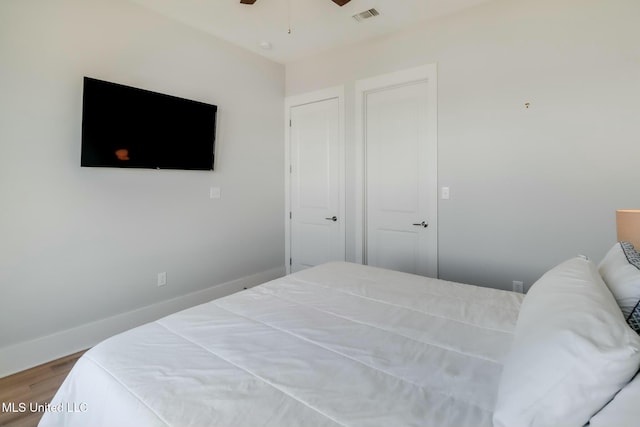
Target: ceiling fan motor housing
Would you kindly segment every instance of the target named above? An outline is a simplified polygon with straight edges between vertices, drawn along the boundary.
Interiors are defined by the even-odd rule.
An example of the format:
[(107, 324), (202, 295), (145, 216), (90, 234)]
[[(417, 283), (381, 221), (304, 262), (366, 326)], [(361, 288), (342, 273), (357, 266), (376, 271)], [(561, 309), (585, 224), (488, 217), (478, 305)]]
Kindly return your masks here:
[[(334, 3), (340, 6), (343, 6), (349, 2), (351, 0), (332, 0)], [(250, 4), (248, 5), (254, 4), (256, 0), (240, 0), (240, 3), (243, 4)]]

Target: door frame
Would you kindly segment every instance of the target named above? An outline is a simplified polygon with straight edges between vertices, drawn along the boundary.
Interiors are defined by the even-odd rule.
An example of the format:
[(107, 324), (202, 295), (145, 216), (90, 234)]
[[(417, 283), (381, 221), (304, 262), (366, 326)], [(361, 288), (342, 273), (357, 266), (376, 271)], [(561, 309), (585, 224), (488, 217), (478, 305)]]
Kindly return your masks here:
[(367, 264), (367, 235), (366, 231), (367, 223), (366, 201), (367, 188), (366, 175), (367, 171), (366, 158), (366, 133), (365, 129), (366, 103), (367, 94), (399, 86), (425, 81), (428, 89), (427, 101), (428, 121), (427, 145), (429, 162), (428, 167), (428, 186), (430, 190), (429, 211), (427, 215), (430, 224), (429, 231), (434, 234), (429, 244), (429, 252), (435, 254), (434, 258), (429, 260), (429, 270), (434, 277), (438, 277), (438, 180), (437, 167), (438, 163), (437, 142), (437, 64), (430, 64), (355, 81), (355, 158), (356, 162), (355, 203), (355, 250), (356, 262)]
[(331, 99), (338, 99), (339, 129), (339, 201), (340, 205), (338, 214), (340, 218), (339, 224), (339, 231), (344, 240), (342, 247), (342, 260), (346, 255), (346, 230), (345, 225), (346, 221), (345, 172), (345, 127), (344, 86), (335, 86), (315, 91), (291, 96), (285, 98), (285, 145), (284, 149), (285, 203), (284, 219), (285, 223), (285, 264), (286, 274), (291, 274), (291, 220), (290, 216), (291, 206), (291, 109), (295, 107)]

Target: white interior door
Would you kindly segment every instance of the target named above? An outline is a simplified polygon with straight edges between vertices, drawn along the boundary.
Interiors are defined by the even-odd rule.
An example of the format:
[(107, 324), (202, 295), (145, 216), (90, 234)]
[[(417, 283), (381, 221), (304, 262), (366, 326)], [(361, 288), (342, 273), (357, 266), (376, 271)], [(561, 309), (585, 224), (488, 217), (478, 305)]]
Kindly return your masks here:
[(364, 97), (364, 130), (365, 140), (366, 260), (367, 264), (420, 275), (436, 276), (434, 259), (437, 255), (437, 238), (433, 204), (437, 202), (437, 188), (434, 184), (432, 167), (436, 164), (430, 157), (434, 151), (429, 148), (429, 81), (419, 81), (397, 86), (393, 86), (366, 93)]
[(290, 271), (292, 272), (331, 261), (345, 259), (345, 237), (341, 185), (341, 170), (340, 105), (338, 97), (290, 107), (290, 218)]

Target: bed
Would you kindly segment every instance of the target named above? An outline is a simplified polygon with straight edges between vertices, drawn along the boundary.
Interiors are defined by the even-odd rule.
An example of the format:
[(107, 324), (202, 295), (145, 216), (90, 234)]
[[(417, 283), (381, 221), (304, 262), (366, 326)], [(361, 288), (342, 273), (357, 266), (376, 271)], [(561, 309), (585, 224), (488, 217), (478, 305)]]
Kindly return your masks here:
[[(511, 394), (523, 398), (512, 385), (532, 380), (519, 363), (530, 363), (533, 370), (541, 367), (536, 359), (566, 361), (564, 352), (530, 356), (532, 339), (525, 337), (523, 346), (518, 330), (529, 326), (518, 319), (528, 298), (516, 293), (444, 281), (349, 263), (331, 263), (305, 270), (169, 316), (110, 338), (90, 350), (79, 360), (59, 390), (40, 423), (40, 427), (75, 426), (405, 426), (463, 427), (543, 425), (529, 420), (545, 420), (535, 413), (530, 418), (531, 404), (514, 412)], [(583, 425), (629, 382), (640, 365), (640, 339), (625, 321), (612, 294), (603, 286), (607, 311), (616, 306), (613, 316), (597, 314), (606, 324), (620, 320), (598, 351), (623, 368), (606, 370), (605, 392), (599, 393), (579, 425)], [(594, 274), (593, 262), (577, 258), (568, 261), (570, 271), (577, 269), (584, 275)], [(566, 265), (559, 272), (549, 271), (550, 282), (566, 279)], [(537, 306), (529, 303), (528, 316), (536, 315)], [(543, 384), (533, 391), (549, 395)], [(559, 419), (547, 406), (541, 409)]]

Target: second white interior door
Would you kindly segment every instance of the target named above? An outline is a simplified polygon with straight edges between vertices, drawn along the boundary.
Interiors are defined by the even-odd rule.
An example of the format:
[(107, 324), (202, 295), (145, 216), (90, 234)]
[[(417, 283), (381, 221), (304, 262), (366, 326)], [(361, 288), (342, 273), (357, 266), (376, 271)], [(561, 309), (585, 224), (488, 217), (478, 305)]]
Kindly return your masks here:
[(430, 152), (428, 148), (428, 105), (429, 88), (426, 80), (387, 88), (366, 93), (364, 101), (365, 118), (364, 122), (366, 178), (366, 264), (422, 275), (436, 275), (429, 268), (435, 264), (429, 258), (437, 256), (430, 248), (434, 247), (432, 240), (436, 232), (429, 219), (430, 205), (433, 201), (433, 184), (429, 178)]

